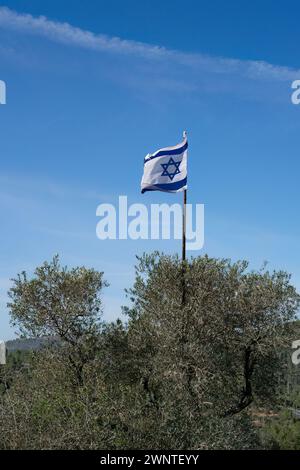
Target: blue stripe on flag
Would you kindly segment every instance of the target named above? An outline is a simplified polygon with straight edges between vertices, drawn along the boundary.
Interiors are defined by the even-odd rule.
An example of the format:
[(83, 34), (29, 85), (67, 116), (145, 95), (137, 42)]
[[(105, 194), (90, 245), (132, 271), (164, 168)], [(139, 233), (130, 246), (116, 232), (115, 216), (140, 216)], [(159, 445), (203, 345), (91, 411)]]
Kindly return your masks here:
[(157, 151), (159, 152), (157, 153), (146, 159), (145, 157), (144, 162), (145, 163), (155, 158), (164, 156), (173, 155), (178, 155), (183, 153), (188, 147), (188, 142), (187, 142), (182, 146), (181, 147), (174, 149)]
[(183, 187), (187, 184), (187, 177), (182, 180), (175, 182), (171, 183), (163, 184), (150, 185), (149, 190), (148, 188), (144, 188), (141, 192), (143, 193), (149, 191), (153, 191), (158, 190), (167, 192), (170, 191), (177, 191)]

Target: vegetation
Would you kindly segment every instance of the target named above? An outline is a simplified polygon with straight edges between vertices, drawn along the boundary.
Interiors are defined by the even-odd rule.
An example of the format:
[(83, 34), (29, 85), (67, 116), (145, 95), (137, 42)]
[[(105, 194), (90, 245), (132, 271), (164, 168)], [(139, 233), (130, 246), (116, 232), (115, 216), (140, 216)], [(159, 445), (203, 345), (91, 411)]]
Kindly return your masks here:
[(265, 446), (272, 449), (291, 450), (300, 450), (300, 390), (298, 385), (292, 393), (288, 394), (283, 397), (283, 402), (285, 403), (274, 418), (268, 421), (262, 431), (262, 441)]
[[(123, 309), (128, 321), (105, 324), (102, 320), (101, 290), (106, 286), (102, 273), (86, 268), (65, 269), (61, 267), (57, 257), (37, 269), (32, 280), (24, 272), (17, 277), (11, 290), (9, 305), (12, 323), (24, 337), (49, 337), (54, 340), (41, 350), (27, 354), (26, 359), (11, 358), (8, 366), (0, 368), (0, 449), (244, 449), (275, 445), (276, 440), (273, 428), (261, 439), (253, 418), (253, 410), (258, 407), (275, 408), (280, 404), (282, 390), (278, 386), (278, 377), (284, 366), (281, 351), (291, 344), (292, 325), (299, 305), (299, 297), (285, 272), (250, 271), (246, 262), (233, 263), (204, 256), (192, 259), (183, 266), (177, 257), (155, 253), (138, 259), (135, 283), (127, 293), (132, 306)], [(184, 284), (186, 292), (184, 302), (182, 294)]]

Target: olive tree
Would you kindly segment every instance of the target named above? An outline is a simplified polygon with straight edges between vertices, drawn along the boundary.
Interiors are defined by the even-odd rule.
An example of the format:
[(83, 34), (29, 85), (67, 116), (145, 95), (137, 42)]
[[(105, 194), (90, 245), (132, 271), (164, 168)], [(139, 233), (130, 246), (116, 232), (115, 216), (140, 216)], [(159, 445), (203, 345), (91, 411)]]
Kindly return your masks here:
[(55, 341), (59, 346), (64, 348), (68, 359), (72, 368), (75, 372), (77, 380), (81, 383), (84, 364), (95, 355), (101, 324), (102, 304), (101, 297), (102, 289), (107, 285), (103, 278), (103, 273), (83, 267), (69, 268), (60, 266), (59, 257), (55, 256), (50, 263), (46, 262), (35, 270), (33, 278), (29, 278), (26, 272), (22, 272), (13, 281), (13, 285), (8, 294), (10, 299), (8, 304), (12, 325), (18, 328), (19, 333), (24, 337), (46, 337)]
[(289, 345), (300, 300), (287, 272), (270, 272), (265, 268), (259, 271), (251, 271), (246, 261), (236, 262), (204, 256), (190, 259), (183, 265), (178, 257), (155, 253), (138, 258), (134, 285), (128, 292), (131, 306), (123, 309), (129, 321), (101, 325), (101, 293), (104, 286), (103, 274), (87, 268), (66, 269), (60, 266), (58, 258), (38, 268), (31, 279), (24, 272), (16, 278), (9, 294), (12, 323), (27, 337), (49, 336), (58, 339), (58, 346), (33, 356), (26, 374), (20, 369), (0, 400), (0, 425), (3, 430), (0, 448), (179, 449), (254, 448), (260, 445), (253, 425), (252, 408), (260, 404), (270, 408), (276, 404), (282, 353)]
[[(128, 345), (135, 355), (148, 408), (152, 410), (158, 438), (181, 448), (248, 446), (246, 432), (243, 436), (246, 442), (241, 443), (242, 434), (239, 429), (250, 429), (246, 410), (252, 405), (264, 403), (271, 406), (276, 396), (277, 375), (280, 364), (280, 351), (289, 344), (292, 321), (299, 305), (299, 297), (295, 289), (290, 283), (290, 276), (283, 271), (269, 272), (265, 267), (260, 271), (250, 271), (246, 261), (233, 263), (225, 259), (215, 259), (205, 256), (190, 259), (183, 267), (178, 257), (156, 254), (139, 257), (134, 286), (128, 292), (133, 307), (124, 309), (129, 317), (128, 334)], [(184, 303), (182, 299), (183, 285), (186, 291)]]

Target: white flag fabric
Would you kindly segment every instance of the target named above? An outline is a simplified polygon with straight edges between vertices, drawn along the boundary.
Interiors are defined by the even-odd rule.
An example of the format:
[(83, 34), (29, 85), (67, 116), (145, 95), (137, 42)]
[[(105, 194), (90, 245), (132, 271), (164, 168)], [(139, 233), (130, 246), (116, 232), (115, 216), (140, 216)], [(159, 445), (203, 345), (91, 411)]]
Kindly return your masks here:
[(147, 155), (144, 160), (144, 172), (141, 184), (141, 192), (152, 191), (158, 190), (168, 192), (176, 192), (181, 191), (187, 188), (187, 152), (188, 144), (186, 134), (184, 132), (184, 140), (178, 145), (161, 149), (152, 154)]

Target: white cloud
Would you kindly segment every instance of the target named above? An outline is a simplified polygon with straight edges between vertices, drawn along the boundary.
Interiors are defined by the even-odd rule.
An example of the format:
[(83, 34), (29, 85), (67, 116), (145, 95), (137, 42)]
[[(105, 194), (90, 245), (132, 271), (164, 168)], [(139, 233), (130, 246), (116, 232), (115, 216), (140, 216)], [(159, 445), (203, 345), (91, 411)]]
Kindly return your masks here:
[(35, 17), (29, 14), (20, 14), (11, 10), (6, 7), (0, 7), (0, 26), (43, 36), (54, 41), (100, 51), (107, 50), (120, 53), (132, 53), (153, 56), (160, 56), (169, 52), (165, 49), (157, 46), (153, 46), (138, 42), (123, 40), (117, 37), (109, 37), (105, 35), (97, 35), (92, 32), (83, 30), (66, 23), (55, 22), (50, 20), (43, 16)]
[(201, 54), (192, 54), (164, 48), (164, 47), (146, 44), (141, 42), (126, 40), (116, 37), (110, 37), (106, 35), (98, 34), (75, 27), (69, 24), (50, 20), (43, 16), (35, 17), (29, 14), (21, 14), (11, 10), (6, 7), (0, 7), (0, 27), (31, 34), (42, 36), (56, 42), (88, 49), (96, 51), (104, 51), (116, 54), (126, 54), (139, 56), (149, 60), (153, 60), (170, 59), (174, 62), (183, 65), (217, 74), (235, 74), (252, 79), (269, 80), (277, 81), (292, 80), (296, 77), (300, 77), (300, 71), (292, 68), (271, 64), (264, 61), (244, 61), (233, 59), (206, 56)]

